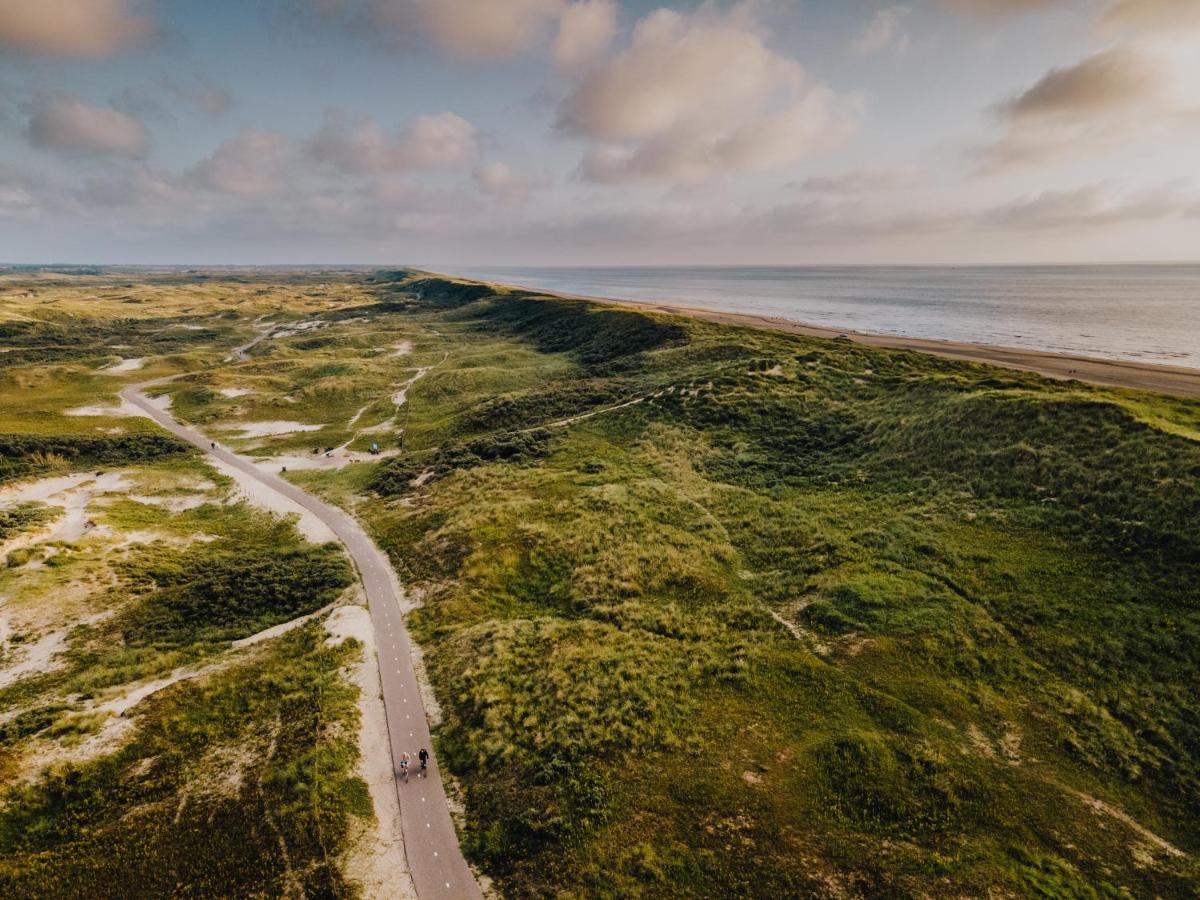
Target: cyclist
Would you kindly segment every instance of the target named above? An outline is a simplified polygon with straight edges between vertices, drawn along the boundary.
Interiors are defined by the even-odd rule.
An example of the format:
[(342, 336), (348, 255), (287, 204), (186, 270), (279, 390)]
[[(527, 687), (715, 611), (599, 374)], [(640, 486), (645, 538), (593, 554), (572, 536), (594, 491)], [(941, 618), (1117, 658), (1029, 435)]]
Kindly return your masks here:
[(400, 754), (400, 769), (405, 781), (408, 781), (409, 767), (411, 759), (410, 755), (406, 750)]
[(429, 757), (428, 751), (423, 748), (419, 750), (418, 757), (420, 764), (420, 770), (423, 776), (427, 771), (427, 765)]

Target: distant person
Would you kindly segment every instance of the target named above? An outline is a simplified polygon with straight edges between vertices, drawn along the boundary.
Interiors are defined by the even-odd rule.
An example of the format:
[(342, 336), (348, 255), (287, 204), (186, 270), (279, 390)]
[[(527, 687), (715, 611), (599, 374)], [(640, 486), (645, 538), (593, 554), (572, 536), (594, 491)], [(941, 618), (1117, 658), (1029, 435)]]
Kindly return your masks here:
[(420, 764), (420, 770), (422, 774), (426, 773), (429, 756), (428, 751), (423, 748), (419, 750), (418, 757)]
[(411, 760), (410, 754), (406, 751), (405, 751), (400, 754), (400, 759), (399, 763), (401, 773), (405, 781), (408, 781), (409, 767)]
[(210, 442), (210, 445), (211, 449), (215, 450), (216, 449), (216, 445), (215, 442)]

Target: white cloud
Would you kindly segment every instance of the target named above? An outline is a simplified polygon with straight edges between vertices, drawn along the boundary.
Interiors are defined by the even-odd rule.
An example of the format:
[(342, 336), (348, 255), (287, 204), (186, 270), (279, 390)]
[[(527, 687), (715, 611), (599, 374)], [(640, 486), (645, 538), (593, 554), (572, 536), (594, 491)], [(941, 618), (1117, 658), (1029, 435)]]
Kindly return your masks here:
[(23, 53), (65, 57), (92, 58), (108, 57), (148, 37), (153, 32), (153, 24), (148, 18), (132, 14), (128, 0), (0, 0), (0, 46)]
[(683, 181), (704, 178), (719, 172), (756, 170), (783, 164), (829, 148), (846, 138), (854, 126), (853, 109), (826, 86), (810, 81), (799, 62), (769, 49), (747, 5), (723, 14), (707, 5), (690, 15), (660, 9), (637, 23), (629, 47), (586, 74), (560, 104), (557, 125), (566, 132), (600, 142), (586, 153), (580, 172), (587, 178), (600, 181), (641, 180)]
[(855, 52), (863, 54), (876, 53), (893, 46), (898, 51), (905, 51), (909, 45), (909, 38), (904, 28), (903, 20), (912, 13), (910, 7), (897, 5), (881, 9), (856, 37), (852, 43), (852, 48)]
[(999, 137), (970, 151), (984, 174), (1040, 163), (1059, 157), (1094, 155), (1125, 144), (1169, 136), (1171, 132), (1186, 130), (1188, 119), (1180, 98), (1173, 97), (1171, 62), (1167, 53), (1153, 52), (1141, 43), (1115, 45), (1071, 65), (1052, 69), (1029, 88), (993, 107), (1005, 130)]
[(503, 202), (512, 203), (526, 200), (534, 190), (541, 186), (538, 180), (517, 174), (510, 166), (502, 162), (492, 162), (477, 167), (473, 173), (475, 183), (483, 193)]
[(804, 190), (811, 193), (835, 195), (846, 195), (884, 192), (907, 186), (915, 181), (915, 172), (910, 169), (863, 169), (846, 171), (836, 175), (814, 176), (805, 179), (799, 186)]
[(567, 69), (586, 65), (596, 60), (608, 47), (616, 33), (618, 8), (614, 0), (581, 0), (570, 4), (564, 9), (560, 20), (558, 33), (552, 47), (552, 57), (559, 66)]
[(1200, 4), (1193, 0), (1116, 0), (1105, 15), (1104, 22), (1110, 26), (1149, 29), (1160, 29), (1175, 30), (1200, 27)]
[(28, 123), (27, 135), (32, 145), (68, 156), (81, 157), (142, 157), (148, 152), (151, 141), (150, 132), (141, 122), (132, 116), (111, 107), (93, 106), (78, 98), (62, 96), (39, 101), (34, 104)]
[(564, 8), (565, 0), (372, 0), (368, 18), (374, 27), (393, 39), (402, 39), (418, 31), (428, 34), (443, 49), (461, 57), (475, 59), (490, 59), (511, 57), (534, 46), (543, 39)]
[(308, 149), (313, 158), (334, 168), (360, 175), (385, 173), (409, 169), (459, 168), (470, 164), (478, 154), (478, 130), (470, 123), (453, 113), (445, 112), (440, 114), (420, 117), (407, 124), (394, 137), (370, 119), (363, 119), (354, 124), (348, 123), (342, 118), (336, 118), (329, 122), (308, 141)]
[(246, 197), (262, 197), (278, 194), (288, 183), (288, 170), (295, 156), (293, 142), (282, 134), (250, 128), (242, 130), (236, 137), (219, 146), (211, 155), (194, 166), (187, 174), (188, 180), (202, 187), (221, 193)]

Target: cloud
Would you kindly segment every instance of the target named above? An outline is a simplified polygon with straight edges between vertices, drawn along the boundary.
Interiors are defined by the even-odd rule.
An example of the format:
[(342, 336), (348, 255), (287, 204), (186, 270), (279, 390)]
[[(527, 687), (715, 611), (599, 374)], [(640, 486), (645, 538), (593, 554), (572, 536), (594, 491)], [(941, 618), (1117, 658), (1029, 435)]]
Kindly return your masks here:
[[(407, 39), (415, 32), (422, 32), (430, 37), (444, 50), (467, 59), (494, 59), (512, 57), (530, 48), (544, 39), (564, 8), (565, 0), (369, 0), (365, 15), (358, 18), (394, 41)], [(316, 0), (329, 7), (331, 0)]]
[(992, 107), (1006, 129), (997, 139), (968, 151), (980, 164), (980, 173), (990, 174), (1017, 166), (1031, 165), (1070, 154), (1092, 154), (1135, 140), (1170, 131), (1187, 122), (1171, 95), (1168, 61), (1138, 45), (1123, 44), (1106, 49), (1072, 65), (1051, 70), (1028, 89)]
[(362, 119), (355, 123), (348, 123), (344, 117), (335, 117), (306, 142), (311, 157), (333, 168), (360, 175), (376, 174), (412, 169), (458, 168), (470, 164), (478, 154), (479, 137), (477, 129), (470, 123), (453, 113), (445, 112), (440, 114), (420, 117), (407, 124), (394, 136), (370, 119)]
[(991, 17), (1000, 17), (1017, 14), (1044, 11), (1066, 5), (1076, 0), (943, 0), (944, 5), (954, 10), (979, 14)]
[(790, 162), (842, 142), (855, 127), (849, 106), (828, 87), (810, 80), (799, 63), (768, 48), (746, 4), (722, 14), (707, 4), (690, 16), (662, 8), (637, 22), (629, 46), (583, 76), (558, 106), (558, 127), (565, 132), (600, 143), (587, 151), (579, 172), (594, 181), (655, 180), (671, 182), (703, 179), (719, 172), (758, 170)]
[(209, 156), (191, 168), (184, 176), (189, 183), (220, 193), (245, 197), (264, 197), (280, 193), (289, 182), (288, 171), (295, 157), (294, 143), (283, 134), (250, 128), (245, 128), (234, 138), (221, 145)]
[(27, 135), (31, 145), (71, 157), (143, 157), (149, 151), (151, 136), (147, 128), (137, 119), (112, 107), (93, 106), (78, 98), (67, 96), (60, 96), (35, 102), (28, 122)]
[(28, 54), (95, 59), (109, 57), (148, 37), (154, 29), (150, 19), (130, 13), (128, 0), (0, 0), (0, 47)]
[(1154, 64), (1131, 46), (1116, 46), (1089, 57), (1074, 65), (1051, 70), (1029, 89), (999, 107), (1000, 112), (1009, 119), (1016, 120), (1040, 117), (1075, 118), (1089, 117), (1150, 100), (1161, 94), (1164, 82)]
[(907, 169), (865, 169), (844, 172), (836, 175), (814, 176), (806, 179), (798, 185), (806, 192), (821, 194), (842, 195), (883, 192), (910, 185), (914, 179), (914, 173)]
[(610, 44), (617, 30), (617, 4), (612, 0), (581, 0), (568, 5), (562, 12), (558, 32), (551, 51), (555, 63), (563, 68), (574, 68), (588, 64), (596, 60)]
[(504, 162), (494, 162), (478, 166), (472, 174), (476, 184), (483, 193), (505, 203), (513, 203), (525, 201), (541, 184), (538, 180), (518, 175)]
[[(1175, 30), (1200, 27), (1200, 5), (1193, 0), (1110, 0), (1104, 3), (1094, 3), (1092, 7), (1097, 9), (1099, 25), (1112, 28), (1126, 28), (1140, 31)], [(1041, 12), (1078, 5), (1078, 0), (942, 0), (944, 5), (954, 10), (996, 18), (1025, 13)]]
[(854, 39), (851, 46), (854, 51), (861, 54), (876, 53), (891, 47), (901, 52), (909, 47), (909, 39), (902, 22), (911, 12), (911, 8), (904, 6), (891, 6), (878, 11), (875, 16)]
[(1110, 26), (1152, 30), (1157, 29), (1175, 29), (1200, 27), (1200, 4), (1192, 0), (1116, 0), (1104, 16), (1103, 22)]
[(991, 227), (1017, 228), (1022, 230), (1088, 228), (1135, 222), (1158, 220), (1186, 215), (1195, 200), (1189, 196), (1187, 180), (1176, 180), (1138, 192), (1123, 194), (1116, 193), (1106, 184), (1094, 184), (1067, 191), (1045, 191), (986, 211), (979, 216), (979, 224)]
[(211, 117), (219, 117), (229, 111), (233, 104), (233, 97), (228, 91), (199, 75), (195, 75), (190, 79), (179, 79), (170, 77), (163, 80), (163, 88), (178, 100)]

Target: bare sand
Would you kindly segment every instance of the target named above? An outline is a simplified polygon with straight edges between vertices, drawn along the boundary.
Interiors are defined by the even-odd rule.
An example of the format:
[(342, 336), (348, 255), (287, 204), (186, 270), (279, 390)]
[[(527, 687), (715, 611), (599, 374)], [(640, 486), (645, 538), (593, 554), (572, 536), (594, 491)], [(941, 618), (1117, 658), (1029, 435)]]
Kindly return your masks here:
[(105, 374), (122, 374), (141, 369), (145, 363), (145, 358), (127, 358), (105, 367), (99, 371)]
[(291, 421), (267, 421), (263, 422), (245, 423), (228, 426), (231, 430), (241, 431), (239, 437), (243, 439), (291, 434), (296, 433), (318, 431), (324, 429), (324, 425), (309, 424)]
[(1117, 360), (1107, 360), (1032, 350), (967, 343), (871, 334), (826, 328), (758, 314), (715, 311), (693, 307), (588, 298), (604, 303), (683, 315), (707, 321), (830, 339), (844, 335), (853, 342), (869, 346), (915, 351), (943, 357), (1032, 372), (1058, 380), (1075, 380), (1101, 385), (1153, 391), (1187, 397), (1200, 396), (1200, 370), (1188, 368)]
[(335, 534), (318, 516), (276, 491), (264, 485), (252, 476), (238, 468), (225, 462), (218, 457), (214, 456), (208, 460), (215, 468), (236, 481), (238, 488), (236, 499), (242, 498), (253, 505), (278, 515), (297, 515), (299, 519), (297, 528), (304, 537), (311, 542), (319, 544), (337, 540)]
[[(1152, 391), (1186, 397), (1200, 397), (1200, 369), (1118, 360), (1107, 360), (1041, 351), (981, 344), (873, 334), (823, 327), (771, 316), (709, 309), (684, 305), (655, 303), (538, 291), (513, 285), (499, 285), (534, 294), (569, 297), (604, 304), (686, 316), (712, 322), (828, 339), (843, 337), (862, 345), (920, 352), (942, 357), (1032, 372), (1057, 380), (1075, 380), (1099, 385)], [(441, 273), (430, 273), (457, 281), (470, 281)]]
[(394, 448), (374, 454), (368, 452), (347, 450), (344, 445), (328, 453), (281, 455), (255, 458), (256, 465), (273, 472), (309, 470), (322, 471), (339, 470), (353, 463), (378, 461), (399, 455), (399, 450)]

